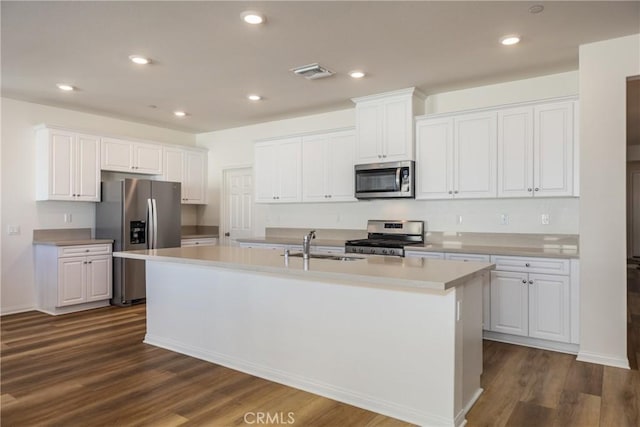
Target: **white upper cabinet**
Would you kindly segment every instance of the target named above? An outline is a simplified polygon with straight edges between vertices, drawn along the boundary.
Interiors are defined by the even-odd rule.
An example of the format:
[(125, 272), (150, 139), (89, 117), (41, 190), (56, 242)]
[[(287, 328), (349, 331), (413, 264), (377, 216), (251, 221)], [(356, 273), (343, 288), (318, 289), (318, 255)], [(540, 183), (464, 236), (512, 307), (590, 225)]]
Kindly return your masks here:
[(498, 197), (532, 197), (569, 196), (573, 195), (574, 129), (574, 101), (564, 101), (498, 111), (498, 176)]
[(100, 137), (60, 129), (43, 127), (36, 131), (37, 155), (36, 186), (36, 200), (47, 200), (92, 201), (96, 202), (100, 200)]
[(353, 131), (338, 131), (302, 137), (302, 165), (303, 177), (302, 202), (322, 202), (355, 201), (354, 192), (354, 172), (355, 138)]
[(419, 120), (416, 124), (417, 156), (416, 163), (416, 199), (435, 199), (450, 198), (452, 194), (453, 182), (453, 118), (448, 118), (439, 119)]
[(183, 149), (176, 147), (165, 147), (164, 152), (164, 167), (163, 180), (177, 182), (181, 182), (181, 198), (182, 204), (206, 204), (207, 172), (207, 152)]
[(356, 104), (356, 164), (369, 163), (414, 160), (414, 143), (413, 120), (414, 115), (424, 113), (424, 97), (413, 88), (353, 99)]
[(156, 175), (161, 175), (163, 171), (162, 145), (129, 141), (112, 138), (102, 138), (101, 145), (101, 169), (104, 170), (145, 174)]
[(255, 201), (259, 203), (281, 203), (300, 202), (302, 198), (302, 149), (302, 142), (300, 137), (295, 137), (256, 143), (254, 149), (254, 172), (256, 186)]
[(470, 114), (454, 118), (454, 184), (453, 188), (455, 198), (496, 198), (496, 151), (497, 147), (496, 124), (496, 112), (488, 113)]
[(469, 114), (452, 117), (419, 119), (416, 124), (417, 142), (416, 183), (417, 181), (416, 199), (471, 198), (479, 198), (496, 197), (496, 112)]
[(574, 135), (573, 112), (574, 102), (560, 102), (534, 106), (534, 193), (544, 196), (571, 196), (573, 191), (572, 183), (573, 175), (573, 139)]
[(526, 197), (533, 194), (533, 107), (522, 107), (498, 111), (498, 197)]

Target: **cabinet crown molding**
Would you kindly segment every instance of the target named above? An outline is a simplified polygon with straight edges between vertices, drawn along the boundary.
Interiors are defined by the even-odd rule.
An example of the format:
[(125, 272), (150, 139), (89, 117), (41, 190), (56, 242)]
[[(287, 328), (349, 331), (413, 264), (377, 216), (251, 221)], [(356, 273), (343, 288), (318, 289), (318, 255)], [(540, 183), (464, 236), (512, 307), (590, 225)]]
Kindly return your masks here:
[(301, 138), (309, 136), (313, 136), (323, 134), (342, 132), (349, 131), (355, 131), (355, 126), (349, 126), (347, 127), (335, 128), (323, 130), (319, 130), (299, 133), (288, 134), (270, 137), (258, 139), (253, 141), (255, 143), (259, 143), (276, 141), (287, 138)]

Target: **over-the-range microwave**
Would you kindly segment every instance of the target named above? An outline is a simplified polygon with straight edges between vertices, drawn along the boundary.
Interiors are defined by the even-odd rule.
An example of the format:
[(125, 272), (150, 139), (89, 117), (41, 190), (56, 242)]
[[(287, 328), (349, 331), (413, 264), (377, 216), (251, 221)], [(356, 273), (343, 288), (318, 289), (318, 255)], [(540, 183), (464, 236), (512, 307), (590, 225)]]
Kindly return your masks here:
[(414, 161), (401, 161), (394, 162), (355, 165), (355, 197), (359, 199), (398, 198), (415, 198), (414, 183)]

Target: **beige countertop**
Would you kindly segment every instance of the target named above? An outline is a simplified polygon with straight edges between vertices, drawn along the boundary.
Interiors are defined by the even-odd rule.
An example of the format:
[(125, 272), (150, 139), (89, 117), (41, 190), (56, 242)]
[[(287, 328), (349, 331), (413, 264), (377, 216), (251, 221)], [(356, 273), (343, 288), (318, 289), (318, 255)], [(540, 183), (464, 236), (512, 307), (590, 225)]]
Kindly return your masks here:
[(108, 239), (80, 239), (78, 240), (49, 240), (33, 241), (33, 245), (40, 245), (63, 246), (89, 245), (96, 244), (112, 244), (114, 240)]
[(255, 272), (321, 279), (322, 280), (348, 282), (370, 285), (379, 285), (414, 289), (444, 291), (461, 284), (473, 276), (492, 269), (494, 265), (489, 263), (435, 260), (419, 258), (408, 258), (377, 256), (359, 256), (357, 261), (341, 261), (321, 259), (310, 259), (306, 264), (302, 258), (289, 257), (288, 263), (279, 251), (221, 246), (194, 246), (190, 247), (120, 252), (113, 253), (116, 257), (207, 266)]
[[(511, 233), (453, 233), (431, 232), (426, 235), (427, 242), (423, 245), (414, 245), (406, 246), (404, 250), (418, 252), (434, 252), (521, 256), (556, 258), (579, 258), (578, 241), (577, 235), (542, 235)], [(239, 243), (273, 244), (284, 245), (301, 245), (302, 239), (298, 236), (268, 236), (261, 237), (238, 239)], [(314, 246), (324, 246), (343, 247), (346, 239), (339, 239), (335, 232), (331, 239), (321, 238), (312, 240), (312, 252)], [(493, 245), (486, 245), (489, 241)], [(323, 230), (318, 230), (319, 235)]]
[(112, 244), (114, 240), (108, 239), (97, 239), (91, 238), (91, 229), (87, 228), (83, 228), (79, 229), (39, 229), (33, 230), (33, 245), (67, 246), (86, 245), (97, 244)]
[(424, 245), (413, 245), (405, 247), (405, 251), (422, 252), (436, 252), (455, 253), (476, 254), (495, 255), (518, 256), (543, 257), (552, 258), (579, 258), (578, 250), (574, 247), (560, 247), (552, 245), (548, 247), (519, 247), (497, 246), (488, 246), (468, 244), (452, 245), (454, 244), (430, 244), (428, 243)]

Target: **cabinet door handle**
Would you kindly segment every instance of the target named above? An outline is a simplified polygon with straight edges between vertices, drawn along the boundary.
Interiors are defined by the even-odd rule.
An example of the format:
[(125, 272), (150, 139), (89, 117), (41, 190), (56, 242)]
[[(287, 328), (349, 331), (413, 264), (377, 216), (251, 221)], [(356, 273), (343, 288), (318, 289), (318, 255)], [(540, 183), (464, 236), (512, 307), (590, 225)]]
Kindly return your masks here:
[(528, 192), (532, 192), (534, 190), (532, 188), (528, 188), (527, 190)]
[(522, 282), (524, 284), (528, 283), (527, 282), (527, 280), (523, 279)]
[(388, 156), (385, 154), (383, 154), (382, 157), (385, 158)]
[(455, 189), (454, 194), (458, 194), (458, 190), (456, 190)]
[(525, 266), (526, 267), (530, 267), (530, 263), (526, 263)]
[(528, 280), (530, 281), (527, 283), (532, 284), (534, 283), (533, 280)]
[(88, 264), (92, 264), (92, 261), (89, 261)]
[(451, 191), (448, 191), (448, 194), (453, 194), (453, 191), (449, 190)]
[(537, 187), (533, 190), (537, 192), (538, 190), (539, 192), (539, 187), (538, 189)]

